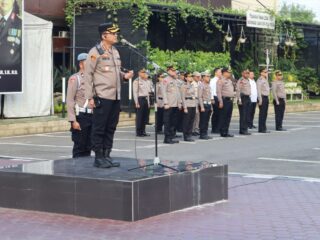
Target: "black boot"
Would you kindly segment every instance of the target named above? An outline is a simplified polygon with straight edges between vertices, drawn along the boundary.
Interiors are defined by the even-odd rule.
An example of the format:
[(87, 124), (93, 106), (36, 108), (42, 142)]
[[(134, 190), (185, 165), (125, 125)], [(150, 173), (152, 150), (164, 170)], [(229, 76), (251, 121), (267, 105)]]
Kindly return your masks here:
[(94, 166), (98, 168), (108, 168), (112, 167), (112, 164), (104, 158), (103, 153), (104, 152), (100, 149), (96, 151), (95, 152), (95, 157)]
[(111, 149), (103, 149), (103, 155), (106, 160), (111, 163), (112, 167), (120, 167), (120, 163), (118, 162), (113, 162), (113, 159), (110, 157)]

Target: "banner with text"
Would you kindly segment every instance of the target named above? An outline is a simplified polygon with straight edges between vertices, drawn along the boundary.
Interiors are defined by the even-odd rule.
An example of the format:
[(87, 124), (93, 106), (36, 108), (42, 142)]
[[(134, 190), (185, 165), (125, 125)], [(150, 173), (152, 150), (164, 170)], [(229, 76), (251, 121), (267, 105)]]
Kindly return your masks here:
[(23, 0), (8, 0), (4, 1), (0, 0), (0, 94), (18, 93), (22, 93), (22, 46), (23, 22), (22, 18), (23, 6)]
[(275, 28), (275, 17), (271, 16), (270, 14), (257, 12), (251, 11), (247, 11), (246, 23), (247, 27), (259, 28), (270, 29), (274, 30)]

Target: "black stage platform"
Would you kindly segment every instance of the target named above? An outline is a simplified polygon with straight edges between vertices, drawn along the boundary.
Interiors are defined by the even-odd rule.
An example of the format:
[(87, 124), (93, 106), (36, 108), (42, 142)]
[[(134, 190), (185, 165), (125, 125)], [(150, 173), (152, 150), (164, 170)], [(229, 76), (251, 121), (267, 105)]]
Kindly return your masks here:
[(151, 159), (147, 161), (127, 158), (113, 158), (121, 163), (121, 168), (101, 169), (93, 168), (93, 158), (84, 158), (35, 162), (26, 162), (0, 158), (0, 207), (32, 210), (77, 215), (95, 218), (103, 218), (128, 221), (135, 221), (161, 214), (207, 203), (211, 203), (227, 199), (228, 175), (227, 165), (217, 165), (207, 162), (196, 163), (186, 162), (175, 163), (168, 161), (162, 161), (162, 163), (178, 169), (178, 173), (170, 169), (158, 166), (128, 171), (128, 169), (147, 164), (152, 163)]

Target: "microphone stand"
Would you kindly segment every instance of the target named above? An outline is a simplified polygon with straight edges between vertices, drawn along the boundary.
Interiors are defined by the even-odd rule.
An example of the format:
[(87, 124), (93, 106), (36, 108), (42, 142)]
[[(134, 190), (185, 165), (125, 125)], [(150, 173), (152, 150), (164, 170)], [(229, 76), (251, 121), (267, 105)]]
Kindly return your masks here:
[[(154, 101), (155, 109), (155, 128), (154, 126), (155, 132), (155, 156), (152, 164), (148, 164), (141, 166), (129, 169), (128, 170), (128, 171), (132, 171), (137, 169), (141, 169), (146, 167), (155, 166), (160, 166), (163, 168), (167, 168), (172, 170), (176, 172), (179, 172), (179, 170), (175, 168), (162, 164), (158, 155), (158, 144), (157, 121), (157, 89), (156, 82), (157, 84), (156, 74), (153, 74), (152, 78), (153, 78), (155, 93), (155, 103)], [(159, 65), (154, 62), (150, 60), (140, 52), (140, 51), (128, 44), (127, 44), (131, 50), (141, 57), (148, 63), (152, 64), (152, 65), (154, 68), (154, 72), (156, 73), (160, 70), (164, 71)]]

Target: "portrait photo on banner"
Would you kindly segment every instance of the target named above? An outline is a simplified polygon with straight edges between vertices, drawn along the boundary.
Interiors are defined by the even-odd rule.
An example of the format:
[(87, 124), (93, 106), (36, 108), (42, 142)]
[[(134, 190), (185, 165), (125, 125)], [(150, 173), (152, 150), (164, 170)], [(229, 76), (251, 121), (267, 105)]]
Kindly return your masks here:
[(0, 94), (18, 93), (22, 93), (22, 57), (23, 23), (23, 0), (0, 0)]

